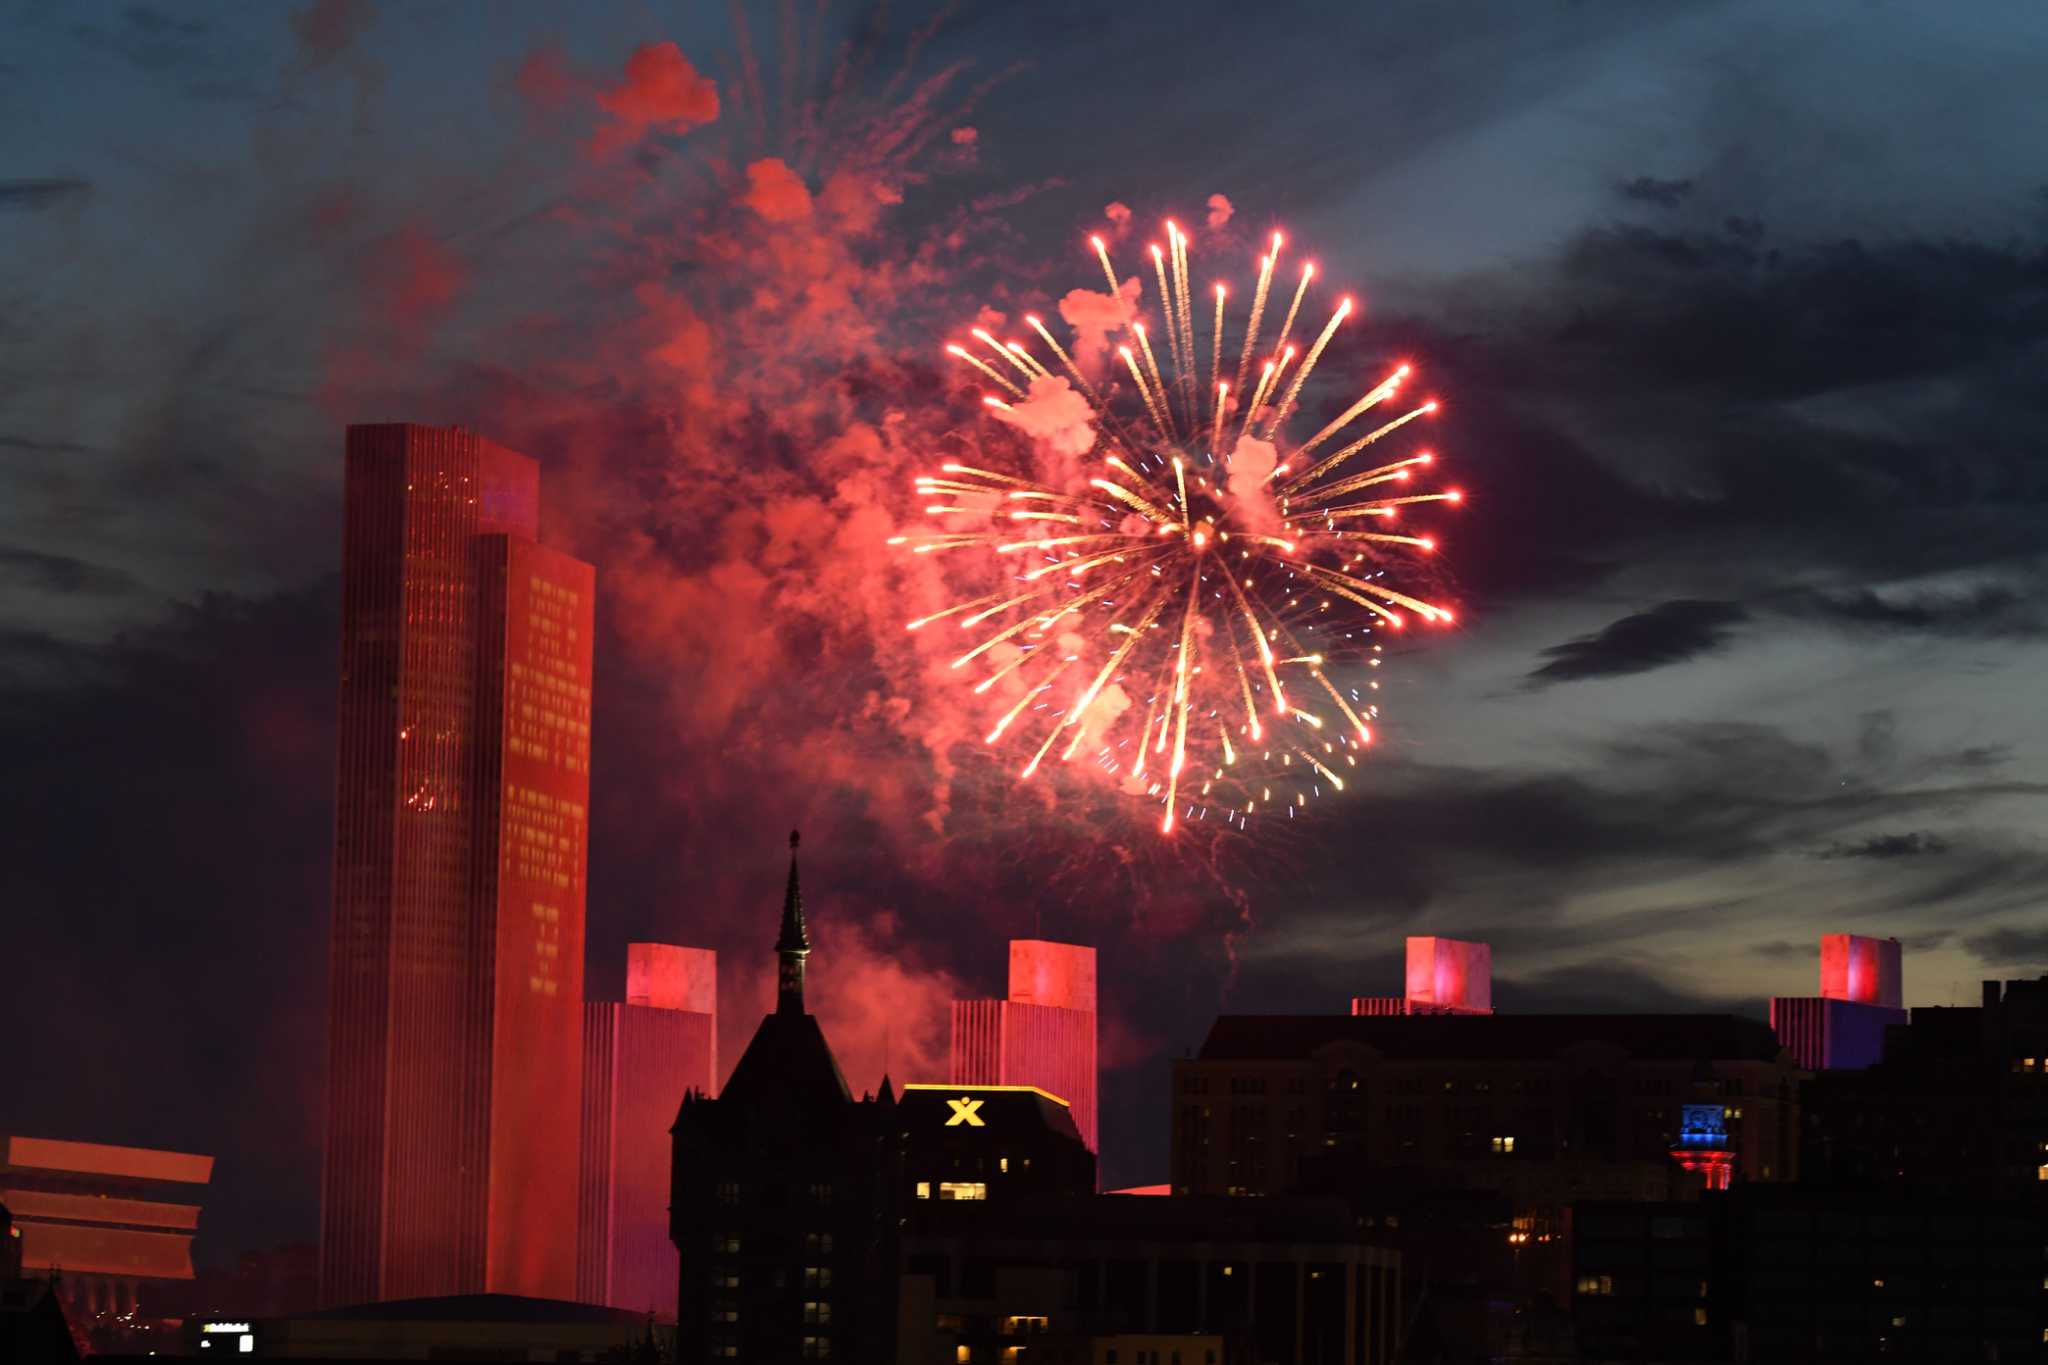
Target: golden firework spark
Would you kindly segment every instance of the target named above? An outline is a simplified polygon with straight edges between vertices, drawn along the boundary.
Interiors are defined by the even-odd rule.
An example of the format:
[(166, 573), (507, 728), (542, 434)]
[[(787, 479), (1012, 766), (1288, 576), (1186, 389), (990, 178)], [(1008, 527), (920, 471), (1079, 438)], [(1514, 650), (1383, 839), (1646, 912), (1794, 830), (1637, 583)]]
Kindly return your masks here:
[[(1212, 813), (1242, 829), (1262, 810), (1297, 812), (1312, 797), (1339, 790), (1373, 733), (1381, 634), (1414, 619), (1448, 625), (1453, 612), (1390, 582), (1437, 548), (1434, 538), (1391, 529), (1410, 507), (1462, 501), (1458, 490), (1413, 491), (1414, 480), (1435, 467), (1429, 450), (1368, 466), (1354, 457), (1438, 409), (1435, 401), (1400, 406), (1412, 367), (1398, 366), (1306, 439), (1291, 444), (1285, 430), (1328, 347), (1356, 305), (1341, 297), (1305, 351), (1289, 337), (1318, 272), (1305, 262), (1277, 335), (1260, 335), (1285, 239), (1276, 232), (1258, 265), (1234, 383), (1223, 375), (1227, 286), (1216, 282), (1213, 333), (1202, 346), (1189, 278), (1191, 239), (1169, 220), (1164, 246), (1149, 246), (1163, 348), (1154, 349), (1144, 319), (1131, 316), (1114, 362), (1092, 381), (1037, 315), (1024, 319), (1059, 367), (1042, 360), (1027, 341), (971, 329), (981, 354), (954, 343), (945, 349), (998, 389), (983, 398), (994, 419), (1016, 422), (1026, 406), (1082, 395), (1093, 417), (1084, 478), (1064, 488), (954, 462), (915, 482), (936, 532), (895, 538), (918, 554), (969, 548), (1004, 559), (1014, 583), (908, 623), (911, 630), (950, 628), (965, 632), (953, 663), (990, 707), (986, 743), (1020, 746), (1019, 781), (1083, 756), (1125, 789), (1163, 805), (1161, 832)], [(1146, 278), (1142, 271), (1119, 277), (1105, 241), (1089, 241), (1113, 296)], [(1360, 418), (1385, 407), (1368, 430), (1355, 434)]]

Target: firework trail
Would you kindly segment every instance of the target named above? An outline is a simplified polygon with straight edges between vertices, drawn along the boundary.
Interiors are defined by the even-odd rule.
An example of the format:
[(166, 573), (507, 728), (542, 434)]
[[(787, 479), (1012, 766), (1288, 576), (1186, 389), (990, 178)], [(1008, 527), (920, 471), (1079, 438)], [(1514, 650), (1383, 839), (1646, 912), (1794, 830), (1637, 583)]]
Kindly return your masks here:
[[(1396, 529), (1407, 508), (1462, 500), (1459, 491), (1414, 491), (1435, 460), (1426, 449), (1380, 464), (1357, 458), (1438, 406), (1399, 404), (1411, 367), (1399, 366), (1306, 439), (1290, 444), (1284, 430), (1326, 349), (1355, 306), (1343, 297), (1305, 351), (1289, 337), (1317, 272), (1304, 262), (1277, 335), (1260, 335), (1284, 240), (1277, 232), (1260, 260), (1234, 385), (1222, 377), (1227, 286), (1216, 282), (1208, 384), (1202, 383), (1186, 234), (1168, 221), (1165, 247), (1150, 246), (1163, 348), (1134, 314), (1110, 370), (1093, 384), (1037, 316), (1023, 319), (1053, 358), (979, 328), (945, 350), (993, 386), (982, 399), (991, 417), (1029, 429), (1033, 409), (1084, 400), (1090, 441), (1080, 476), (1061, 486), (957, 462), (915, 481), (937, 531), (891, 540), (920, 554), (965, 550), (998, 557), (1011, 583), (908, 623), (911, 631), (945, 625), (963, 632), (952, 666), (992, 708), (986, 744), (1013, 743), (1024, 756), (1017, 778), (1030, 782), (1051, 764), (1087, 763), (1124, 791), (1162, 805), (1160, 832), (1214, 815), (1237, 828), (1345, 787), (1373, 733), (1381, 632), (1401, 630), (1411, 618), (1448, 625), (1454, 614), (1389, 582), (1436, 548), (1433, 538)], [(1125, 283), (1100, 237), (1089, 243), (1115, 298)], [(1251, 396), (1240, 399), (1255, 360), (1264, 355)], [(1367, 428), (1359, 420), (1384, 407), (1386, 418)]]

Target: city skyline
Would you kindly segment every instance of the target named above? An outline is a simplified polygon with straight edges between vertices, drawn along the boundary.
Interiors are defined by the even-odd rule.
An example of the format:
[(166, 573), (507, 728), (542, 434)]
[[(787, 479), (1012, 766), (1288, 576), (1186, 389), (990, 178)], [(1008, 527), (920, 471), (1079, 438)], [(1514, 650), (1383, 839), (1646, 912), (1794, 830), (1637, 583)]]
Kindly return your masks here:
[[(1219, 1013), (1322, 1009), (1396, 989), (1411, 934), (1490, 943), (1497, 1011), (1739, 1009), (1812, 996), (1822, 932), (1902, 940), (1906, 1006), (1975, 1002), (1980, 978), (2038, 974), (2048, 740), (2028, 679), (2043, 668), (2037, 308), (2044, 247), (2035, 76), (2048, 51), (2039, 9), (1714, 3), (1677, 15), (1592, 3), (1471, 27), (1399, 10), (1370, 25), (1280, 12), (1233, 81), (1169, 81), (1147, 15), (1078, 5), (967, 8), (922, 41), (923, 5), (882, 31), (816, 136), (783, 107), (780, 35), (756, 28), (752, 76), (726, 13), (593, 10), (570, 31), (539, 5), (506, 4), (486, 33), (447, 7), (298, 2), (267, 15), (85, 4), (10, 17), (0, 90), (0, 240), (8, 244), (0, 460), (0, 732), (22, 981), (8, 1034), (37, 1039), (0, 1129), (216, 1154), (201, 1260), (318, 1236), (344, 515), (341, 428), (382, 419), (471, 428), (540, 462), (540, 541), (597, 566), (587, 961), (557, 985), (576, 1006), (622, 975), (629, 942), (689, 944), (720, 953), (723, 1071), (774, 994), (754, 939), (758, 872), (797, 823), (830, 902), (813, 927), (826, 973), (812, 999), (857, 1091), (890, 1070), (946, 1076), (951, 1002), (1003, 996), (998, 944), (1040, 938), (1096, 949), (1104, 1186), (1164, 1180), (1169, 1127), (1144, 1105)], [(1132, 259), (1171, 216), (1217, 261), (1282, 228), (1363, 304), (1325, 369), (1413, 358), (1447, 398), (1432, 437), (1473, 492), (1442, 547), (1459, 626), (1388, 662), (1377, 754), (1345, 797), (1271, 839), (1161, 850), (1148, 822), (1019, 790), (959, 723), (975, 717), (900, 628), (935, 586), (883, 546), (917, 511), (910, 482), (977, 399), (941, 363), (986, 305), (1012, 327), (1086, 275), (1090, 232)], [(862, 12), (831, 9), (787, 85), (827, 87), (840, 50), (865, 51)], [(1243, 56), (1227, 6), (1192, 5), (1174, 35), (1191, 68)]]

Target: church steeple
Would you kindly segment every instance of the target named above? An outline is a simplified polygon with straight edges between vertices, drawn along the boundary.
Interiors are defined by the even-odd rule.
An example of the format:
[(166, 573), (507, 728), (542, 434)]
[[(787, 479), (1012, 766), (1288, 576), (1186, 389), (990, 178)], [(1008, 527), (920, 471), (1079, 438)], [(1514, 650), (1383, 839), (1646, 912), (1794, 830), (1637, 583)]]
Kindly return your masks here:
[(807, 936), (799, 884), (797, 853), (800, 837), (796, 830), (790, 833), (791, 860), (776, 951), (779, 959), (777, 1013), (802, 1015), (806, 1013), (804, 999), (805, 964), (810, 948)]

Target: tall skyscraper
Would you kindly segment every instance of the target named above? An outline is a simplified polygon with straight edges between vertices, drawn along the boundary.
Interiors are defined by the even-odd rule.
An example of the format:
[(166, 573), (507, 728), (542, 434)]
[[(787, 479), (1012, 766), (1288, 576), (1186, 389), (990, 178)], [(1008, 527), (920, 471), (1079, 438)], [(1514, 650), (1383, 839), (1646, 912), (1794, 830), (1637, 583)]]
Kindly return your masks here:
[(1096, 954), (1093, 948), (1039, 940), (1013, 940), (1010, 945), (1008, 999), (953, 1002), (952, 1013), (950, 1082), (957, 1085), (1034, 1085), (1070, 1103), (1073, 1120), (1090, 1152), (1097, 1152), (1097, 1035)]
[(584, 1022), (582, 1184), (578, 1234), (578, 1299), (673, 1319), (679, 1268), (668, 1225), (673, 1123), (685, 1094), (716, 1094), (716, 952), (657, 943), (629, 943), (625, 1002), (588, 1002)]
[(328, 1129), (322, 1203), (322, 1299), (330, 1304), (474, 1292), (574, 1296), (594, 569), (538, 543), (538, 465), (469, 431), (394, 424), (350, 427), (347, 442), (337, 816), (331, 963)]

